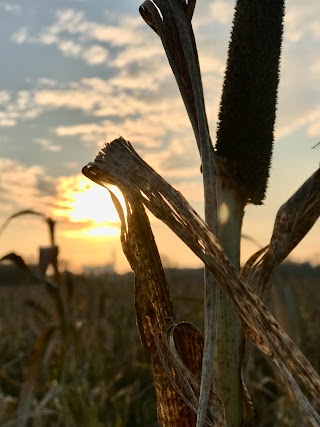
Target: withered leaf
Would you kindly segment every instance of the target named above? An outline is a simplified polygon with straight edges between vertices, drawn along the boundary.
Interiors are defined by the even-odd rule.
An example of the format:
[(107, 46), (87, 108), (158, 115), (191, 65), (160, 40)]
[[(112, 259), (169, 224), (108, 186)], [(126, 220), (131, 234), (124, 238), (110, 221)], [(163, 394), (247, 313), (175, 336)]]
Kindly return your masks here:
[[(156, 216), (169, 226), (204, 263), (216, 278), (219, 284), (225, 288), (239, 315), (244, 331), (253, 341), (278, 367), (282, 364), (286, 369), (280, 371), (298, 402), (301, 409), (312, 423), (320, 422), (319, 417), (305, 399), (301, 399), (301, 393), (293, 386), (292, 375), (300, 380), (306, 389), (316, 400), (320, 401), (320, 378), (309, 362), (279, 325), (252, 289), (241, 278), (226, 256), (216, 238), (204, 222), (179, 192), (174, 189), (140, 158), (129, 142), (120, 137), (104, 147), (94, 161), (83, 168), (83, 172), (87, 177), (101, 185), (116, 184), (126, 195), (130, 194), (131, 200), (138, 199)], [(290, 378), (285, 376), (288, 370)]]
[[(112, 197), (122, 222), (121, 233), (121, 239), (124, 252), (135, 274), (135, 302), (137, 321), (141, 339), (144, 346), (150, 353), (153, 368), (153, 372), (157, 401), (158, 418), (163, 426), (174, 427), (182, 426), (189, 427), (194, 426), (197, 402), (191, 388), (187, 386), (184, 376), (180, 374), (179, 364), (176, 359), (170, 358), (166, 352), (163, 339), (170, 324), (174, 322), (175, 314), (169, 290), (150, 224), (141, 200), (135, 197), (131, 197), (129, 193), (124, 192), (127, 214), (126, 218), (119, 202), (113, 194)], [(195, 344), (194, 334), (181, 333), (177, 333), (177, 345), (185, 364), (185, 369), (194, 373), (199, 371), (201, 365), (202, 353)], [(219, 416), (219, 411), (217, 417), (222, 420), (222, 427), (224, 424), (224, 416)], [(220, 402), (218, 409), (223, 413), (223, 408)]]
[(276, 216), (273, 232), (270, 243), (266, 252), (257, 266), (252, 268), (249, 281), (258, 294), (265, 295), (270, 288), (269, 278), (273, 271), (281, 262), (285, 260), (290, 253), (305, 236), (316, 222), (320, 215), (320, 168), (314, 172), (294, 194), (280, 208)]

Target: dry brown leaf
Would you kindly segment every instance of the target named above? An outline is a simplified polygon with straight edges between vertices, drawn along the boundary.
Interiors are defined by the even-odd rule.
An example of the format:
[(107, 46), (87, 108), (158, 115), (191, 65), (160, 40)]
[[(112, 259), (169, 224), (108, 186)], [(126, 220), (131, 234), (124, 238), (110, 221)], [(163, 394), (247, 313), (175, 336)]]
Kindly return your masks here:
[[(196, 45), (193, 31), (190, 23), (196, 1), (192, 1), (187, 8), (185, 2), (178, 0), (154, 0), (156, 1), (145, 0), (139, 9), (141, 15), (145, 21), (160, 37), (176, 80), (194, 131), (200, 154), (203, 149), (203, 141), (200, 134), (203, 132), (208, 133), (208, 125), (205, 115), (204, 100), (200, 69)], [(200, 129), (202, 120), (205, 129)], [(213, 148), (211, 145), (211, 153), (213, 153)]]
[(118, 186), (125, 196), (130, 194), (131, 200), (138, 199), (156, 216), (169, 226), (206, 265), (215, 276), (219, 284), (226, 289), (234, 305), (241, 320), (244, 331), (254, 342), (279, 368), (282, 363), (286, 370), (280, 369), (285, 381), (298, 402), (301, 409), (313, 425), (320, 422), (320, 418), (301, 396), (300, 389), (293, 386), (292, 377), (285, 376), (287, 371), (302, 382), (303, 386), (320, 403), (320, 378), (309, 362), (282, 329), (255, 293), (240, 277), (224, 253), (216, 238), (204, 222), (188, 203), (180, 193), (175, 190), (141, 159), (129, 143), (120, 137), (104, 147), (94, 161), (83, 168), (83, 172), (87, 177), (101, 185), (113, 184)]
[[(154, 381), (157, 399), (158, 418), (163, 427), (189, 427), (194, 426), (195, 422), (197, 403), (190, 387), (188, 388), (184, 381), (184, 376), (180, 374), (179, 366), (160, 348), (164, 349), (163, 336), (174, 318), (174, 309), (159, 255), (145, 210), (140, 200), (124, 192), (127, 206), (127, 218), (125, 218), (121, 205), (112, 193), (112, 197), (122, 222), (121, 233), (121, 239), (124, 252), (135, 274), (135, 302), (137, 322), (143, 346), (149, 351), (152, 361)], [(187, 334), (179, 334), (178, 343), (180, 354), (189, 355), (185, 360), (187, 369), (193, 371), (199, 371), (201, 365), (202, 353), (197, 352), (198, 356), (194, 357), (197, 347)]]
[(268, 249), (257, 266), (252, 268), (249, 281), (258, 294), (265, 295), (271, 286), (269, 280), (271, 275), (274, 270), (290, 253), (309, 231), (313, 226), (320, 215), (320, 168), (314, 173), (313, 173), (295, 193), (280, 208), (276, 216), (272, 237)]
[[(176, 382), (172, 377), (171, 381), (186, 402), (196, 413), (200, 404), (199, 399), (202, 363), (204, 340), (198, 329), (193, 325), (187, 322), (183, 322), (176, 324), (172, 321), (163, 335), (163, 341), (159, 346), (159, 354), (162, 355), (162, 363), (166, 366), (165, 358), (170, 361), (175, 372)], [(210, 420), (205, 416), (204, 423), (205, 426), (226, 427), (226, 422), (223, 402), (211, 389), (209, 393), (208, 407), (210, 414)], [(167, 375), (171, 378), (170, 370), (166, 369)]]

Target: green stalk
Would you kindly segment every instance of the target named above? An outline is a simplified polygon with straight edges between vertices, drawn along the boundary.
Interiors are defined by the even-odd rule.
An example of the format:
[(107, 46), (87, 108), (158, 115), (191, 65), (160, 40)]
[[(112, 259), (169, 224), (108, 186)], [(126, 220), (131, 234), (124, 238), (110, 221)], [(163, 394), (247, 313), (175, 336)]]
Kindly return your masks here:
[[(216, 337), (213, 367), (213, 390), (217, 393), (224, 403), (227, 423), (228, 427), (240, 427), (243, 423), (245, 415), (243, 412), (245, 395), (244, 397), (241, 376), (241, 349), (243, 338), (240, 322), (233, 305), (231, 304), (226, 292), (221, 286), (216, 286), (216, 316), (215, 333)], [(224, 250), (237, 270), (240, 270), (240, 243), (242, 222), (245, 202), (243, 197), (240, 196), (239, 189), (232, 182), (232, 181), (222, 177), (217, 177), (218, 227), (218, 239)]]
[[(273, 132), (275, 120), (280, 57), (283, 26), (284, 0), (237, 0), (229, 49), (227, 65), (220, 108), (215, 157), (218, 165), (217, 192), (218, 218), (218, 238), (223, 248), (231, 261), (238, 270), (240, 266), (240, 247), (241, 227), (245, 204), (252, 203), (257, 205), (262, 204), (266, 192), (273, 145)], [(242, 347), (243, 338), (238, 318), (224, 291), (217, 287), (216, 292), (216, 337), (213, 374), (213, 382), (214, 390), (224, 402), (228, 427), (239, 427), (247, 424), (250, 414), (243, 413), (248, 401), (241, 382)]]

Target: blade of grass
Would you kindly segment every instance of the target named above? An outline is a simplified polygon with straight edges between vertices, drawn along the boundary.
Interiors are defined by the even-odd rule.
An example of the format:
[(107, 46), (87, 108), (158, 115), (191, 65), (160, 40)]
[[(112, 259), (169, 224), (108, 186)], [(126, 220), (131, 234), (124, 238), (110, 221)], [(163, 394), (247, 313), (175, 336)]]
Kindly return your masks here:
[(0, 228), (0, 237), (8, 225), (12, 220), (21, 216), (28, 215), (34, 215), (42, 217), (45, 217), (42, 213), (35, 211), (31, 209), (25, 209), (27, 210), (22, 210), (15, 213), (8, 217), (3, 223)]
[(16, 427), (24, 427), (27, 425), (29, 416), (31, 412), (31, 405), (36, 389), (37, 383), (41, 374), (42, 362), (45, 352), (56, 329), (56, 325), (51, 325), (46, 328), (44, 332), (37, 337), (32, 349), (32, 353), (29, 358), (29, 360), (25, 368), (25, 374), (24, 381), (21, 388), (18, 407), (17, 410), (17, 420)]

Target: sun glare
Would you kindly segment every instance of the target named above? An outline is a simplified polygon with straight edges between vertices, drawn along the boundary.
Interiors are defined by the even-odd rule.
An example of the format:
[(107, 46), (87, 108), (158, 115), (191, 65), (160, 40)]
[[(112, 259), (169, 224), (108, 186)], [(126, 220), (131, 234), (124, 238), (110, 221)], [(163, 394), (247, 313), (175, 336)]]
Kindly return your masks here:
[[(105, 236), (115, 236), (120, 234), (120, 219), (111, 199), (109, 192), (104, 188), (96, 184), (92, 183), (86, 178), (79, 175), (75, 177), (64, 177), (61, 181), (59, 188), (59, 192), (63, 200), (60, 204), (61, 208), (57, 209), (54, 213), (58, 216), (63, 216), (73, 223), (88, 223), (92, 222), (92, 226), (88, 227), (87, 224), (80, 229), (67, 231), (67, 235), (78, 236), (83, 235), (96, 237)], [(125, 211), (124, 199), (119, 189), (114, 186), (109, 186), (110, 190), (115, 194)]]

